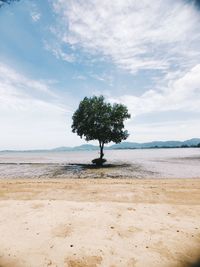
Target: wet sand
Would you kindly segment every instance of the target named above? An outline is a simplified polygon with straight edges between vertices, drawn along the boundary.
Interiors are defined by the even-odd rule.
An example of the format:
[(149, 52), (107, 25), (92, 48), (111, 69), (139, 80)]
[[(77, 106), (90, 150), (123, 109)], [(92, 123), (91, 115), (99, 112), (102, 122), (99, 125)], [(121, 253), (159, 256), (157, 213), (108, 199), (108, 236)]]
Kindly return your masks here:
[(101, 170), (92, 168), (90, 160), (98, 157), (97, 151), (88, 151), (44, 152), (0, 152), (0, 178), (11, 178), (15, 179), (16, 177), (25, 178), (48, 178), (80, 178), (131, 178), (200, 178), (200, 148), (172, 148), (170, 149), (150, 149), (116, 150), (106, 150), (105, 155), (107, 162)]
[(188, 266), (185, 262), (194, 262), (200, 255), (200, 180), (196, 179), (93, 179), (66, 179), (54, 180), (6, 179), (0, 181), (0, 267), (42, 267), (46, 266), (57, 267), (104, 266), (115, 267), (127, 266), (146, 267), (173, 267)]

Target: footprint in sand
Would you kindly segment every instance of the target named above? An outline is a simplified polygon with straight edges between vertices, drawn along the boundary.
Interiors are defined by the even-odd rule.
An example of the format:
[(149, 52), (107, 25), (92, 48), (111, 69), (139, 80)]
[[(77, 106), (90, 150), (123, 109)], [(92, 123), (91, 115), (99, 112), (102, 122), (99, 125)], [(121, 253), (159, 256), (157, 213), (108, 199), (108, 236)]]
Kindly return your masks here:
[(68, 267), (96, 267), (100, 265), (102, 261), (102, 257), (100, 256), (84, 256), (86, 257), (76, 258), (66, 258), (65, 261), (65, 265), (63, 266)]
[(21, 267), (23, 266), (19, 265), (19, 261), (15, 259), (16, 260), (10, 259), (12, 260), (8, 259), (2, 258), (0, 260), (0, 267)]
[(62, 238), (66, 238), (66, 237), (70, 236), (70, 235), (72, 232), (72, 228), (69, 226), (65, 224), (61, 224), (59, 225), (52, 230), (52, 233), (54, 237)]
[(39, 209), (45, 206), (43, 205), (45, 204), (39, 203), (34, 203), (36, 204), (32, 204), (31, 207), (33, 209)]

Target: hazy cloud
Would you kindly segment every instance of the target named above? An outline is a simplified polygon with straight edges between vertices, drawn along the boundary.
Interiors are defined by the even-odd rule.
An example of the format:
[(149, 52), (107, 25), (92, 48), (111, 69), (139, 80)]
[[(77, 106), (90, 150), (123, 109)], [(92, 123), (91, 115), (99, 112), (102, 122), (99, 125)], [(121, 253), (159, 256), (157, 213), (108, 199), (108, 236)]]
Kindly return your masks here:
[(66, 131), (67, 127), (70, 128), (70, 126), (66, 125), (67, 117), (68, 115), (71, 120), (71, 113), (69, 116), (69, 110), (59, 102), (59, 97), (49, 89), (48, 80), (47, 83), (31, 79), (4, 64), (0, 64), (0, 110), (1, 132), (0, 149), (27, 148), (48, 147), (51, 145), (52, 147), (58, 144), (62, 145), (67, 139)]

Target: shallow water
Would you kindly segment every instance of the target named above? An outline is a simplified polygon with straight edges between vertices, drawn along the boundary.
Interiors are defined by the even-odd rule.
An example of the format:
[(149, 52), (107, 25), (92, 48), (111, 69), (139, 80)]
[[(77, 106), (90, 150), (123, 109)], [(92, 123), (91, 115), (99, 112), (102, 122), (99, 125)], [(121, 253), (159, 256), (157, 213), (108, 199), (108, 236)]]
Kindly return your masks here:
[(88, 168), (87, 164), (91, 164), (91, 159), (98, 157), (98, 151), (50, 152), (20, 152), (16, 153), (12, 152), (0, 152), (0, 178), (18, 178), (22, 177), (33, 178), (45, 177), (52, 178), (62, 178), (66, 177), (81, 178), (93, 177), (96, 178), (116, 178), (130, 177), (141, 178), (200, 178), (200, 148), (181, 148), (179, 149), (146, 149), (124, 150), (106, 150), (105, 153), (108, 163), (114, 165), (100, 169)]

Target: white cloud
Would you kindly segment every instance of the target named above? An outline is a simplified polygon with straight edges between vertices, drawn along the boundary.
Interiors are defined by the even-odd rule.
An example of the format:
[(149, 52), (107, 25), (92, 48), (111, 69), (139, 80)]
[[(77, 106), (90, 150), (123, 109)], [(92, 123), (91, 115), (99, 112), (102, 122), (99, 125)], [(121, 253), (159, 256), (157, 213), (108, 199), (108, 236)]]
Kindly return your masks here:
[(0, 63), (0, 93), (1, 109), (5, 108), (6, 109), (23, 110), (27, 110), (31, 109), (31, 106), (40, 106), (44, 108), (52, 107), (53, 108), (63, 112), (66, 112), (65, 108), (59, 103), (59, 96), (53, 92), (49, 85), (53, 81), (47, 81), (46, 82), (36, 80), (29, 78), (10, 67), (4, 64)]
[(168, 122), (164, 121), (161, 123), (146, 123), (140, 124), (134, 123), (134, 122), (128, 125), (127, 126), (129, 130), (130, 136), (129, 141), (142, 142), (146, 142), (158, 140), (162, 141), (175, 140), (185, 140), (190, 139), (195, 137), (199, 137), (198, 133), (200, 132), (200, 125), (197, 120), (191, 118), (191, 120), (186, 122), (187, 121), (181, 120), (172, 121)]
[(111, 74), (103, 73), (101, 75), (94, 73), (90, 73), (90, 77), (97, 80), (101, 82), (103, 82), (109, 85), (110, 86), (114, 85), (113, 84), (113, 80), (114, 78)]
[(129, 109), (133, 116), (153, 112), (157, 112), (174, 110), (185, 111), (191, 111), (200, 112), (200, 64), (198, 64), (185, 74), (181, 77), (176, 80), (169, 82), (167, 87), (159, 91), (157, 90), (149, 90), (140, 96), (124, 95), (118, 98), (113, 97), (109, 99), (112, 102), (121, 102), (128, 106)]
[(0, 149), (17, 149), (40, 148), (45, 148), (68, 144), (77, 137), (72, 136), (70, 127), (71, 117), (70, 103), (68, 103), (68, 108), (62, 105), (59, 98), (51, 89), (48, 82), (43, 82), (31, 79), (7, 66), (3, 64), (0, 64), (0, 114), (1, 128)]
[(28, 8), (30, 11), (30, 16), (33, 22), (35, 23), (39, 21), (41, 19), (42, 15), (40, 10), (39, 7), (35, 2), (31, 1), (32, 2), (28, 3)]
[(53, 5), (54, 11), (58, 14), (60, 23), (54, 28), (60, 42), (65, 43), (75, 48), (81, 48), (92, 54), (95, 53), (110, 58), (116, 65), (133, 73), (145, 69), (158, 69), (164, 71), (168, 71), (172, 66), (181, 69), (190, 68), (200, 60), (200, 49), (199, 49), (200, 35), (199, 29), (200, 23), (200, 18), (194, 6), (182, 0), (169, 0), (163, 1), (157, 0), (153, 1), (145, 0), (136, 1), (132, 0), (119, 0), (115, 1), (99, 0), (84, 0), (76, 1), (54, 0)]
[(82, 75), (75, 75), (74, 74), (73, 79), (78, 80), (86, 80), (88, 78), (86, 76)]
[(40, 20), (41, 16), (41, 14), (36, 12), (32, 12), (31, 15), (31, 19), (32, 17), (33, 22), (36, 22)]
[(54, 44), (47, 43), (45, 40), (44, 44), (44, 48), (48, 51), (52, 52), (53, 55), (58, 59), (60, 59), (67, 62), (74, 62), (75, 60), (75, 55), (71, 53), (67, 53), (63, 51), (58, 43), (52, 43)]
[(4, 64), (0, 63), (0, 82), (8, 85), (12, 85), (13, 87), (13, 89), (16, 85), (20, 87), (21, 89), (19, 90), (24, 90), (27, 88), (31, 88), (34, 90), (36, 90), (47, 94), (55, 97), (55, 94), (50, 90), (48, 85), (45, 83), (41, 82), (37, 80), (30, 79)]

